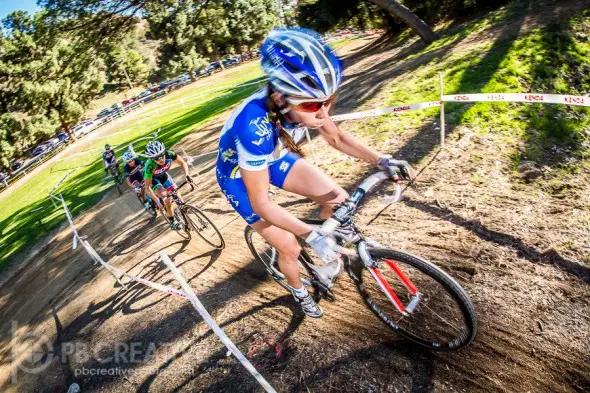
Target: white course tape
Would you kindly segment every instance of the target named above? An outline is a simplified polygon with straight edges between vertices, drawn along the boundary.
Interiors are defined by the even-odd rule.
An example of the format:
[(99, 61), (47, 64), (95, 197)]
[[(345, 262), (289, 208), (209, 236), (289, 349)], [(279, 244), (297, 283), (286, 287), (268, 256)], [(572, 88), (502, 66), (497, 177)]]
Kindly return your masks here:
[(586, 96), (565, 95), (551, 94), (523, 93), (480, 93), (476, 94), (465, 94), (443, 95), (443, 102), (517, 102), (540, 103), (561, 104), (579, 106), (590, 106), (590, 97)]
[(199, 300), (193, 290), (189, 285), (173, 263), (165, 252), (161, 252), (160, 255), (161, 260), (168, 266), (176, 280), (180, 283), (183, 290), (188, 296), (188, 298), (204, 320), (218, 336), (224, 344), (231, 352), (254, 377), (265, 390), (270, 393), (277, 393), (274, 389), (254, 367), (235, 345), (231, 340), (212, 318), (205, 308)]
[(427, 102), (412, 104), (407, 104), (393, 107), (383, 108), (345, 114), (332, 116), (331, 119), (334, 121), (339, 121), (357, 119), (376, 116), (402, 112), (404, 111), (422, 109), (431, 108), (440, 106), (440, 101), (434, 101), (432, 102)]
[(215, 322), (199, 300), (192, 289), (165, 252), (160, 252), (160, 258), (167, 266), (171, 271), (176, 280), (180, 283), (182, 289), (180, 290), (134, 276), (121, 269), (114, 266), (104, 261), (86, 240), (79, 236), (68, 208), (62, 195), (58, 197), (51, 195), (51, 196), (61, 201), (67, 218), (74, 235), (75, 241), (79, 240), (90, 256), (112, 274), (123, 287), (127, 290), (127, 286), (121, 282), (117, 275), (127, 277), (132, 280), (162, 292), (186, 298), (191, 302), (203, 319), (219, 337), (224, 344), (230, 351), (254, 377), (265, 390), (270, 393), (277, 393), (274, 389), (254, 367), (240, 351), (219, 326)]

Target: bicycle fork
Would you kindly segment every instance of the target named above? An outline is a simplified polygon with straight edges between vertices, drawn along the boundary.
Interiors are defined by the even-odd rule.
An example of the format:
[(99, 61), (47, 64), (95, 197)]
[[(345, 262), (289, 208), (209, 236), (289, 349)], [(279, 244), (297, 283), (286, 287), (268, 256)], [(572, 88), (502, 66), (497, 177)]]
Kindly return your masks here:
[(378, 284), (380, 288), (385, 294), (390, 301), (403, 316), (408, 316), (414, 312), (423, 295), (418, 291), (416, 287), (410, 279), (399, 267), (394, 261), (386, 259), (384, 261), (391, 269), (411, 295), (410, 300), (407, 305), (404, 305), (387, 281), (381, 272), (377, 267), (377, 263), (373, 259), (367, 250), (367, 242), (363, 240), (358, 245), (359, 256), (363, 264), (369, 271), (372, 276)]

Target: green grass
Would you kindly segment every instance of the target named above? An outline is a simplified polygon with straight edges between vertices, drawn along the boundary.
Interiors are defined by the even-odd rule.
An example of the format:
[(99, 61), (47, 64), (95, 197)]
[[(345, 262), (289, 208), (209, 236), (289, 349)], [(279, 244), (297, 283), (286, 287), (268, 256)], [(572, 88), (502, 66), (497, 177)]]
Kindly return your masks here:
[[(590, 11), (586, 10), (567, 20), (562, 20), (517, 36), (514, 29), (500, 30), (493, 40), (473, 40), (462, 49), (455, 48), (458, 43), (492, 26), (501, 27), (504, 22), (523, 23), (527, 2), (515, 2), (473, 22), (455, 27), (447, 26), (439, 31), (443, 37), (433, 44), (406, 57), (405, 61), (419, 61), (412, 70), (399, 76), (384, 89), (385, 102), (379, 102), (378, 107), (438, 99), (438, 72), (443, 70), (445, 94), (490, 92), (532, 92), (582, 95), (590, 91)], [(524, 158), (570, 171), (580, 170), (576, 165), (568, 165), (587, 154), (589, 145), (585, 133), (590, 134), (590, 108), (555, 105), (505, 103), (487, 103), (467, 104), (457, 103), (445, 105), (447, 125), (451, 134), (457, 126), (466, 126), (476, 132), (493, 132), (506, 137), (507, 145), (518, 146), (512, 152), (513, 168)], [(439, 112), (435, 109), (409, 112), (399, 116), (373, 118), (361, 125), (361, 130), (368, 134), (376, 134), (377, 139), (386, 139), (390, 129), (402, 130), (419, 127)], [(554, 151), (564, 151), (565, 155), (556, 155)]]
[[(178, 104), (157, 112), (156, 106), (137, 118), (109, 131), (112, 136), (105, 139), (93, 140), (88, 137), (81, 141), (86, 150), (101, 148), (75, 160), (55, 162), (38, 174), (29, 179), (17, 189), (7, 196), (0, 195), (0, 271), (12, 262), (12, 258), (27, 247), (34, 244), (42, 237), (65, 221), (63, 210), (54, 207), (48, 196), (48, 192), (69, 172), (80, 164), (89, 163), (70, 175), (56, 192), (62, 192), (73, 214), (76, 215), (97, 203), (108, 189), (113, 187), (112, 183), (106, 182), (100, 159), (100, 154), (106, 142), (120, 147), (117, 152), (119, 157), (130, 142), (154, 132), (161, 126), (159, 139), (169, 147), (203, 124), (239, 102), (259, 88), (260, 84), (245, 86), (240, 85), (247, 82), (260, 80), (262, 73), (256, 61), (238, 68), (229, 70), (220, 84), (213, 84), (208, 77), (158, 101), (156, 105), (161, 106), (171, 102)], [(148, 141), (144, 140), (133, 145), (137, 152), (142, 151)], [(228, 85), (236, 87), (223, 91), (210, 92), (210, 90)], [(185, 99), (185, 108), (178, 100)]]

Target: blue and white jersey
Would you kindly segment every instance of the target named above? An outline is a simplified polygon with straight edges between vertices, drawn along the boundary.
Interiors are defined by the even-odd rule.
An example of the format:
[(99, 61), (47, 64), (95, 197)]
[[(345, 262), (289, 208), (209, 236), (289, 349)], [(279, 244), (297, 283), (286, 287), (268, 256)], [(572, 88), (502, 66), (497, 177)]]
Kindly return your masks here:
[[(267, 95), (265, 89), (248, 97), (232, 114), (222, 129), (219, 141), (219, 150), (217, 162), (217, 168), (218, 176), (235, 179), (241, 177), (239, 171), (240, 167), (252, 171), (265, 170), (288, 153), (279, 137), (278, 127), (270, 119), (269, 110), (266, 104)], [(305, 132), (305, 128), (287, 129), (297, 142)]]

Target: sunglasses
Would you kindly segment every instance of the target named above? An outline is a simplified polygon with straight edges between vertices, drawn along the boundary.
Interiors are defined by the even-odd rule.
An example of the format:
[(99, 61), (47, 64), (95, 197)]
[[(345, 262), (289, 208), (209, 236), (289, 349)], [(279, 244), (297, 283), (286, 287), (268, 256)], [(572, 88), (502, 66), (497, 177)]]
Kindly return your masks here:
[(159, 161), (163, 159), (164, 157), (165, 159), (165, 154), (160, 155), (155, 157), (154, 158), (155, 161)]
[(292, 102), (294, 104), (293, 109), (297, 111), (306, 112), (316, 112), (320, 110), (323, 106), (327, 106), (331, 104), (335, 100), (336, 96), (330, 96), (327, 100), (321, 101), (314, 101), (302, 102), (298, 103)]

